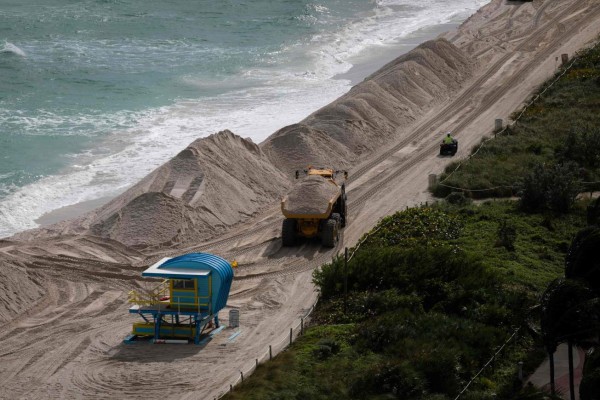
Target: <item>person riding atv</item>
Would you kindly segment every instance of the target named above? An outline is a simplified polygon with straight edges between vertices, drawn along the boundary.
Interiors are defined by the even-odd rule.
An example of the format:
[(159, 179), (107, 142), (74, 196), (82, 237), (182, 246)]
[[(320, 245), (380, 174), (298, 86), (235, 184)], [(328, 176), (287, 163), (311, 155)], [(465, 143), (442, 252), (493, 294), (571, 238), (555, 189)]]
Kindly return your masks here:
[(449, 131), (444, 138), (441, 145), (440, 146), (440, 155), (451, 155), (451, 156), (455, 155), (458, 149), (458, 143), (456, 139), (452, 137), (451, 133)]

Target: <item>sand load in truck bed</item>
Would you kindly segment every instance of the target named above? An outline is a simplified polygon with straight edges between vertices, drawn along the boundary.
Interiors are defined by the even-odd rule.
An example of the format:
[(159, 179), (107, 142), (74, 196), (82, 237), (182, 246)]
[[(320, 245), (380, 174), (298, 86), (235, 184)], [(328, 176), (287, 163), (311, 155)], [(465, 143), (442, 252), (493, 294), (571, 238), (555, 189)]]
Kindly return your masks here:
[(340, 194), (340, 188), (330, 180), (326, 179), (321, 176), (313, 175), (305, 178), (293, 187), (291, 191), (282, 201), (282, 210), (284, 215), (288, 218), (310, 217), (319, 218), (327, 218), (333, 205)]

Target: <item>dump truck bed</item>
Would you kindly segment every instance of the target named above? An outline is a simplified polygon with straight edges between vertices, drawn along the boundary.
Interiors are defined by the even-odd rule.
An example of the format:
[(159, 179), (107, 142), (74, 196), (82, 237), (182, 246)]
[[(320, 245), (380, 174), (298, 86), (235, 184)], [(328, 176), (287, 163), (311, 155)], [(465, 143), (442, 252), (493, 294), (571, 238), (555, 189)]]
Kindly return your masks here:
[(331, 213), (332, 208), (341, 193), (341, 189), (331, 180), (318, 175), (309, 175), (294, 186), (288, 195), (284, 197), (281, 204), (282, 212), (286, 218), (313, 218), (324, 219), (328, 218)]

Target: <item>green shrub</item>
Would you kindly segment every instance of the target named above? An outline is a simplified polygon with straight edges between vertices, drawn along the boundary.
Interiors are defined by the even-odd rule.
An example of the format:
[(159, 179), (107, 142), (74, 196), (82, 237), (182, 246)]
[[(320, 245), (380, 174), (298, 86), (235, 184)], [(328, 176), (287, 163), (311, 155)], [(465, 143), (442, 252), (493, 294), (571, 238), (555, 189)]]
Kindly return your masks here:
[(569, 212), (572, 207), (577, 196), (581, 189), (577, 176), (578, 172), (577, 164), (571, 163), (552, 165), (537, 164), (533, 168), (522, 180), (520, 187), (520, 205), (523, 210), (527, 212), (539, 212), (547, 210), (560, 214)]
[(340, 350), (340, 344), (335, 340), (331, 338), (325, 338), (318, 341), (316, 345), (317, 347), (314, 352), (315, 357), (322, 360), (326, 359), (333, 355), (337, 354)]
[(514, 244), (516, 240), (517, 234), (516, 228), (514, 224), (509, 221), (505, 219), (500, 224), (498, 231), (498, 239), (497, 246), (501, 246), (505, 248), (510, 251), (514, 251), (515, 249)]
[(419, 369), (424, 376), (427, 382), (427, 387), (430, 392), (456, 395), (463, 384), (460, 374), (462, 367), (459, 361), (462, 356), (459, 349), (446, 346), (438, 346), (430, 351), (424, 351), (419, 353), (419, 358), (416, 363)]
[(426, 391), (426, 383), (423, 377), (415, 368), (412, 364), (406, 361), (396, 360), (378, 364), (367, 370), (352, 385), (350, 392), (354, 398), (362, 399), (373, 393), (378, 394), (388, 394), (398, 399), (422, 399)]
[(586, 168), (596, 168), (600, 166), (600, 128), (592, 124), (584, 124), (579, 126), (572, 128), (565, 140), (564, 144), (560, 144), (556, 150), (559, 162), (565, 162), (574, 161), (580, 166)]
[(472, 199), (466, 196), (465, 196), (464, 192), (453, 192), (446, 196), (444, 200), (450, 204), (451, 204), (459, 206), (464, 206), (468, 205), (472, 203)]

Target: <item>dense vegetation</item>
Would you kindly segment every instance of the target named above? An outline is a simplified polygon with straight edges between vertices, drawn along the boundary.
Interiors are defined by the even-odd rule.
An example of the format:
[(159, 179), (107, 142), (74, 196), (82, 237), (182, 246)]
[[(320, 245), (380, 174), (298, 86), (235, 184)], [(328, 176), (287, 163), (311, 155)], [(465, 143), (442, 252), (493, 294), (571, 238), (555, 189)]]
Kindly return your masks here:
[[(467, 195), (474, 198), (504, 197), (516, 195), (526, 189), (535, 194), (534, 204), (546, 198), (557, 198), (558, 193), (547, 196), (549, 190), (556, 190), (562, 185), (571, 185), (575, 187), (563, 188), (570, 194), (580, 189), (580, 185), (587, 190), (598, 189), (599, 185), (582, 182), (600, 182), (600, 75), (600, 45), (579, 55), (571, 69), (551, 87), (547, 88), (552, 79), (538, 91), (548, 90), (531, 106), (527, 109), (520, 120), (495, 139), (486, 142), (476, 155), (453, 173), (459, 161), (448, 166), (445, 173), (440, 176), (440, 181), (449, 186), (440, 185), (435, 188), (434, 194), (439, 197), (446, 197), (453, 190), (448, 186), (464, 188)], [(532, 174), (545, 174), (546, 182), (542, 179), (535, 180), (541, 186), (527, 187)]]
[[(517, 361), (523, 361), (525, 376), (535, 370), (551, 346), (570, 336), (569, 325), (587, 333), (576, 338), (580, 343), (590, 339), (587, 323), (579, 317), (589, 309), (574, 309), (573, 305), (594, 304), (599, 289), (587, 283), (598, 281), (600, 228), (588, 227), (600, 221), (600, 204), (576, 199), (576, 194), (600, 176), (600, 46), (581, 55), (572, 69), (505, 134), (490, 142), (446, 181), (449, 185), (471, 189), (495, 189), (483, 192), (450, 193), (446, 186), (438, 186), (434, 192), (447, 200), (435, 205), (409, 209), (385, 218), (366, 237), (347, 265), (340, 257), (314, 273), (314, 280), (322, 295), (311, 326), (289, 349), (265, 365), (226, 398), (233, 399), (453, 399), (514, 332), (518, 332), (460, 399), (542, 399), (540, 394), (517, 379)], [(598, 354), (587, 363), (581, 393), (597, 393), (600, 381)], [(520, 201), (500, 200), (473, 205), (468, 197), (482, 197), (475, 193), (497, 196), (521, 195)], [(548, 323), (555, 320), (554, 313), (568, 324)], [(578, 280), (583, 275), (589, 282)]]
[[(531, 331), (530, 326), (537, 326), (537, 315), (532, 309), (549, 281), (561, 275), (570, 240), (585, 223), (585, 210), (578, 206), (571, 214), (551, 218), (523, 213), (513, 201), (495, 201), (476, 206), (439, 205), (409, 209), (386, 218), (375, 228), (345, 268), (342, 257), (314, 273), (314, 279), (321, 291), (321, 300), (315, 316), (315, 324), (287, 351), (268, 364), (259, 367), (254, 375), (231, 394), (229, 398), (260, 399), (377, 399), (382, 398), (417, 399), (449, 399), (454, 397), (516, 329), (520, 328), (517, 340), (511, 341), (491, 368), (486, 369), (467, 392), (466, 399), (511, 398), (520, 390), (520, 382), (516, 379), (517, 361), (525, 361), (524, 372), (530, 374), (544, 356), (542, 342)], [(512, 246), (507, 246), (504, 230), (513, 227)], [(348, 296), (344, 296), (345, 269), (347, 273)]]

